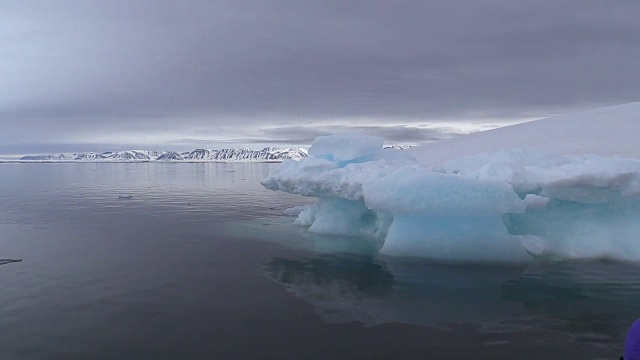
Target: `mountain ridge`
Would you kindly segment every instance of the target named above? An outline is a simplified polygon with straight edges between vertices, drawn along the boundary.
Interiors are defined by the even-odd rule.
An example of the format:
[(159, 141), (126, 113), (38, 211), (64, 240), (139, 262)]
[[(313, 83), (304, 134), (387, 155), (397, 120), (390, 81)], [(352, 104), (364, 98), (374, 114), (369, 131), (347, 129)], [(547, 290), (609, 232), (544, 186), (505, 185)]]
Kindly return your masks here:
[(306, 148), (278, 148), (268, 147), (260, 150), (255, 150), (244, 148), (206, 149), (202, 148), (187, 152), (134, 150), (112, 151), (99, 153), (93, 152), (61, 153), (34, 155), (26, 155), (17, 160), (22, 161), (47, 162), (281, 162), (285, 160), (299, 160), (308, 156)]

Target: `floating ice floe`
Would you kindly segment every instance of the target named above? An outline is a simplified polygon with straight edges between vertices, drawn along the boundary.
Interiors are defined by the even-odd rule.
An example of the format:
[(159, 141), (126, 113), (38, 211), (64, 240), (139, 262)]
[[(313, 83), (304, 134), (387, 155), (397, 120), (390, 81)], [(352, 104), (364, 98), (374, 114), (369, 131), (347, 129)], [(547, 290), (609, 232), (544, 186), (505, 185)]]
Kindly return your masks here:
[(305, 210), (310, 206), (307, 205), (299, 205), (301, 206), (297, 206), (285, 209), (284, 211), (283, 209), (283, 215), (288, 216), (299, 216), (300, 213)]
[(424, 257), (441, 260), (503, 262), (525, 262), (537, 257), (581, 259), (602, 258), (640, 262), (640, 143), (636, 140), (640, 130), (640, 102), (587, 112), (559, 116), (456, 138), (405, 150), (383, 149), (383, 139), (361, 134), (342, 134), (318, 137), (309, 150), (309, 157), (300, 161), (287, 161), (261, 182), (266, 188), (318, 198), (318, 202), (299, 213), (296, 223), (315, 233), (371, 237), (384, 240), (381, 254)]

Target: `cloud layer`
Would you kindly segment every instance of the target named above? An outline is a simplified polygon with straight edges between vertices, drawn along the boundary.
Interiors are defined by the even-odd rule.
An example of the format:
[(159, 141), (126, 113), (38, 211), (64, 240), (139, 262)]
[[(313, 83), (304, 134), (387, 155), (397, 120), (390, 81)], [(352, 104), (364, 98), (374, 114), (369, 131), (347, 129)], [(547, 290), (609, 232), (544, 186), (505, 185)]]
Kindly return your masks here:
[(312, 135), (356, 126), (410, 143), (442, 135), (405, 130), (431, 122), (515, 120), (638, 100), (640, 51), (638, 44), (640, 2), (633, 0), (610, 2), (575, 0), (525, 2), (417, 1), (188, 1), (143, 0), (134, 2), (92, 1), (0, 1), (0, 77), (4, 86), (0, 86), (0, 151), (46, 144), (132, 144), (150, 142), (164, 144), (197, 137), (214, 142), (230, 141), (295, 143), (309, 140)]

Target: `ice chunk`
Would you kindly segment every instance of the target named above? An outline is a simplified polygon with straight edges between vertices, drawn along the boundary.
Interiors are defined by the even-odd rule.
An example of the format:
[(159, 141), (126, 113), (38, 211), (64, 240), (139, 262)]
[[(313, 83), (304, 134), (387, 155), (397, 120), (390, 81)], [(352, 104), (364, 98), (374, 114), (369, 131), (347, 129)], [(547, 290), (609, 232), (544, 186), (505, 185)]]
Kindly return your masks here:
[[(284, 163), (262, 182), (266, 188), (320, 198), (318, 203), (301, 212), (295, 223), (309, 227), (310, 232), (354, 236), (371, 236), (384, 239), (381, 253), (402, 256), (416, 256), (449, 260), (515, 262), (541, 257), (582, 259), (599, 258), (640, 261), (640, 223), (640, 149), (629, 133), (640, 133), (640, 121), (636, 121), (640, 103), (562, 117), (558, 121), (544, 120), (542, 125), (524, 125), (505, 131), (496, 130), (470, 137), (468, 144), (461, 137), (454, 141), (466, 153), (471, 145), (478, 145), (477, 153), (456, 158), (449, 142), (443, 141), (441, 146), (449, 150), (439, 153), (439, 163), (425, 164), (399, 150), (381, 150), (382, 139), (358, 134), (344, 134), (317, 138), (310, 152), (310, 157), (299, 162)], [(555, 138), (557, 133), (579, 133), (578, 140), (590, 135), (595, 139), (589, 148), (584, 143), (573, 144), (569, 135), (555, 148), (534, 131), (542, 129)], [(515, 148), (501, 148), (494, 152), (482, 152), (502, 142), (504, 134), (521, 139)], [(601, 131), (617, 145), (607, 145), (598, 140)], [(603, 156), (600, 151), (604, 154), (634, 154), (634, 159)], [(420, 159), (436, 159), (418, 151), (412, 152)], [(595, 130), (584, 129), (584, 124), (593, 125)], [(437, 152), (437, 144), (425, 148)]]
[(529, 254), (534, 257), (543, 257), (548, 256), (551, 252), (549, 241), (543, 238), (533, 235), (524, 235), (520, 237), (522, 245)]
[(302, 211), (300, 213), (295, 221), (295, 224), (301, 226), (305, 226), (309, 227), (315, 222), (316, 216), (320, 209), (319, 202), (308, 207)]
[(521, 245), (507, 231), (499, 215), (472, 216), (456, 215), (415, 216), (395, 216), (387, 234), (381, 253), (388, 255), (421, 257), (439, 260), (477, 262), (526, 262), (531, 259)]
[[(618, 259), (632, 261), (640, 261), (640, 241), (637, 240), (640, 233), (640, 224), (637, 220), (640, 216), (640, 203), (633, 201), (612, 202), (603, 204), (593, 204), (556, 200), (552, 200), (543, 208), (532, 209), (522, 214), (507, 214), (504, 220), (510, 233), (517, 235), (523, 235), (536, 236), (542, 244), (544, 255), (552, 255), (556, 257), (575, 259), (598, 258)], [(532, 251), (531, 241), (524, 245), (528, 251), (537, 255), (538, 251)]]
[(370, 208), (390, 213), (394, 215), (402, 214), (425, 215), (459, 215), (482, 214), (500, 214), (508, 212), (524, 212), (525, 204), (506, 182), (498, 181), (470, 179), (458, 175), (437, 173), (421, 167), (415, 167), (405, 166), (385, 176), (370, 179), (363, 184), (363, 196), (365, 204)]
[(309, 207), (308, 205), (300, 205), (302, 206), (297, 206), (285, 209), (284, 211), (283, 209), (283, 215), (290, 216), (298, 216), (298, 215)]
[(305, 225), (309, 224), (309, 231), (321, 234), (371, 237), (376, 238), (384, 237), (391, 221), (391, 217), (383, 213), (373, 211), (368, 209), (360, 202), (337, 198), (320, 198), (318, 203), (309, 208), (307, 212), (301, 215), (297, 223), (301, 225)]
[(549, 198), (544, 197), (533, 194), (526, 194), (524, 199), (527, 209), (529, 209), (542, 208), (546, 206), (550, 200)]

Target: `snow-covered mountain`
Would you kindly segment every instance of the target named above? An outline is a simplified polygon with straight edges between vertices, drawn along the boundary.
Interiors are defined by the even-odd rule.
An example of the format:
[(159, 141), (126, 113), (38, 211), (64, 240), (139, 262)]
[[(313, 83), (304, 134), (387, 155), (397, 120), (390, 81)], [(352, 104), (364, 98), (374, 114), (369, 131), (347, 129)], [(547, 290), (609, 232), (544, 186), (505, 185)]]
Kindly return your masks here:
[[(23, 156), (19, 160), (28, 160), (49, 161), (64, 161), (81, 160), (76, 158), (79, 154), (65, 154), (62, 153), (58, 154), (34, 155)], [(83, 153), (84, 157), (94, 153)]]
[(410, 149), (416, 147), (416, 145), (384, 145), (383, 148), (386, 149), (407, 150), (408, 149)]
[(107, 152), (100, 154), (101, 159), (116, 161), (150, 161), (156, 159), (161, 154), (155, 151), (133, 150), (127, 150), (129, 151)]
[(173, 151), (162, 152), (138, 150), (132, 150), (112, 152), (96, 153), (92, 152), (30, 155), (19, 158), (23, 161), (75, 161), (98, 162), (145, 162), (156, 161), (215, 162), (279, 162), (290, 159), (297, 160), (307, 157), (307, 150), (303, 148), (275, 148), (270, 147), (260, 150), (254, 150), (243, 148), (234, 148), (211, 150), (213, 149), (197, 149), (190, 152), (184, 152), (180, 153)]
[(301, 148), (287, 148), (283, 149), (270, 147), (259, 150), (254, 150), (243, 148), (236, 148), (216, 150), (206, 149), (197, 149), (191, 152), (179, 154), (187, 161), (246, 161), (251, 162), (280, 161), (290, 159), (299, 160), (307, 156), (306, 150)]
[(183, 161), (184, 159), (181, 155), (181, 154), (174, 151), (171, 151), (163, 153), (154, 160), (158, 161)]

